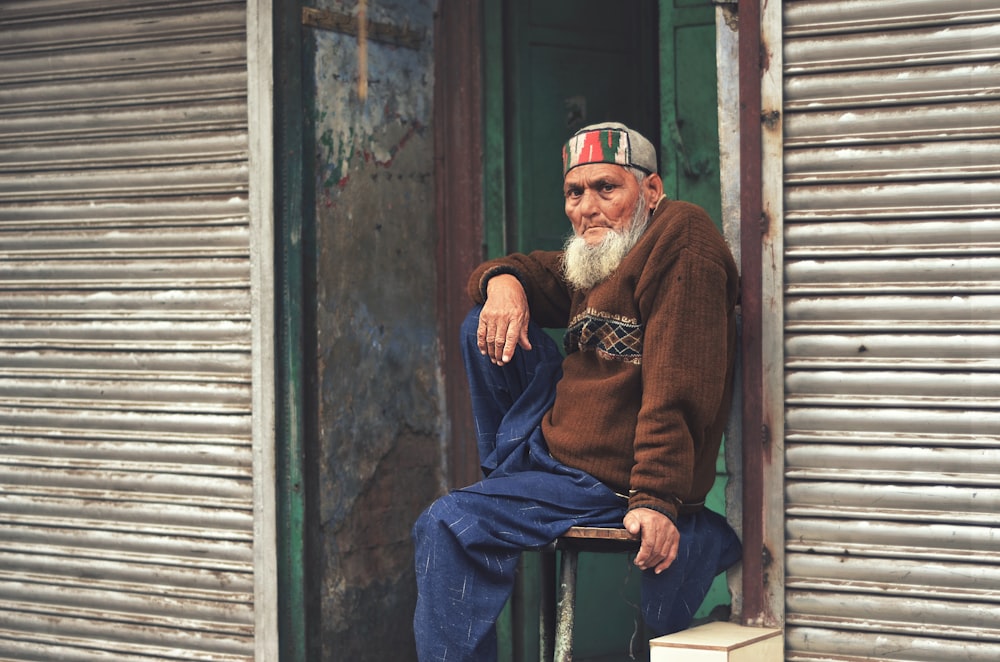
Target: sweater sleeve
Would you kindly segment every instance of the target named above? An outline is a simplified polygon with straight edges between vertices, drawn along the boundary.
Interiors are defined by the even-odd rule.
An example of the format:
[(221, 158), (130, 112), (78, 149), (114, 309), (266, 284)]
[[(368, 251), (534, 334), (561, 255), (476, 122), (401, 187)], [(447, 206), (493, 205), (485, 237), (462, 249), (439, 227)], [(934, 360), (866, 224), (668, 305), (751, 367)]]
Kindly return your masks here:
[(512, 254), (483, 263), (471, 273), (467, 286), (467, 292), (474, 303), (483, 304), (486, 299), (486, 290), (489, 279), (500, 274), (510, 274), (518, 278), (525, 290), (532, 319), (541, 326), (549, 328), (560, 328), (567, 325), (572, 294), (562, 275), (562, 251), (535, 251), (528, 254)]
[(641, 297), (646, 297), (642, 365), (642, 402), (639, 410), (634, 443), (634, 464), (631, 472), (629, 509), (647, 507), (675, 518), (684, 499), (691, 495), (696, 462), (707, 452), (717, 453), (706, 440), (707, 432), (717, 418), (724, 396), (728, 374), (728, 311), (732, 304), (727, 288), (728, 274), (723, 264), (695, 250), (682, 249), (656, 277), (656, 282), (640, 283)]

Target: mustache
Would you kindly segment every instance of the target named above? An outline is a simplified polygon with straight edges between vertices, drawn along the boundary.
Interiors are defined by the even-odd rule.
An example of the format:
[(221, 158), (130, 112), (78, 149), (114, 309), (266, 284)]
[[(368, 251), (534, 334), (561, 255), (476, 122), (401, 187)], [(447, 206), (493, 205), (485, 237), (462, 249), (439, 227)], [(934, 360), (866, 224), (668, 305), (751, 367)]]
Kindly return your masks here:
[(624, 230), (610, 230), (599, 244), (590, 245), (580, 236), (574, 233), (569, 236), (564, 244), (563, 267), (563, 276), (575, 288), (579, 290), (589, 289), (611, 276), (645, 231), (651, 214), (640, 197), (634, 210), (630, 225)]

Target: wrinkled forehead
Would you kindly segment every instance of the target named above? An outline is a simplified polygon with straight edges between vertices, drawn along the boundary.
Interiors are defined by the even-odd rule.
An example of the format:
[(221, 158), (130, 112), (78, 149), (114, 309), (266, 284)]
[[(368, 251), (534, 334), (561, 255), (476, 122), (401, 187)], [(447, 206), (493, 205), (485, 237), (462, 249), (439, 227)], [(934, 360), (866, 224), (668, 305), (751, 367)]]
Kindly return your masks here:
[(609, 163), (600, 162), (596, 163), (586, 163), (572, 169), (564, 174), (564, 188), (573, 187), (585, 187), (607, 182), (627, 186), (632, 182), (636, 181), (635, 176), (626, 167)]

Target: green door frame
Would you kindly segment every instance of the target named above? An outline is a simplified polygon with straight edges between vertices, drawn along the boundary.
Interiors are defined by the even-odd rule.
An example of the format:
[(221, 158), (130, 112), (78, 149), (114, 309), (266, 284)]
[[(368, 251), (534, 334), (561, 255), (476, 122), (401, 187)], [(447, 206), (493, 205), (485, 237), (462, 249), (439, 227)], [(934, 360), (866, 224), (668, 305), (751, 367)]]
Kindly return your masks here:
[(304, 110), (314, 106), (310, 97), (313, 87), (302, 83), (311, 77), (313, 56), (302, 32), (302, 2), (272, 2), (273, 22), (274, 187), (275, 361), (275, 479), (278, 585), (278, 645), (280, 662), (306, 662), (314, 657), (307, 648), (310, 610), (305, 580), (306, 554), (306, 486), (305, 461), (309, 403), (309, 371), (313, 369), (303, 358), (315, 354), (304, 350), (315, 345), (312, 306), (314, 286), (306, 274), (315, 273), (313, 252), (315, 230), (311, 164), (305, 142), (312, 137), (311, 119)]

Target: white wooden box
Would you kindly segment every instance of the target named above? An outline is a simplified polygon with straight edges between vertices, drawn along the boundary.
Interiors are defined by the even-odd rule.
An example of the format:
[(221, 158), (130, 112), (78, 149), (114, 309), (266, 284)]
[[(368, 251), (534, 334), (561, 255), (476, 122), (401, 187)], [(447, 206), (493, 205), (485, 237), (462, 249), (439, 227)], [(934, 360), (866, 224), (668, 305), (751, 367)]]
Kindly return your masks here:
[(748, 627), (726, 622), (713, 622), (670, 635), (650, 640), (650, 662), (783, 662), (783, 639), (781, 629)]

